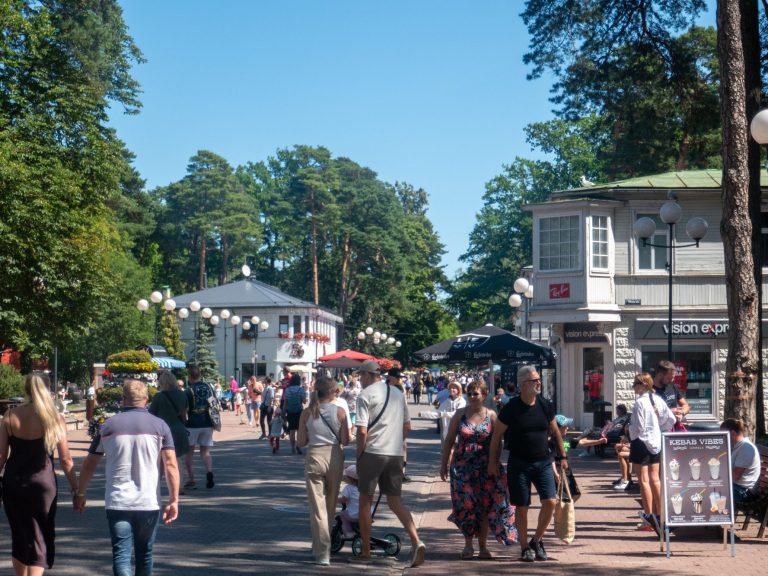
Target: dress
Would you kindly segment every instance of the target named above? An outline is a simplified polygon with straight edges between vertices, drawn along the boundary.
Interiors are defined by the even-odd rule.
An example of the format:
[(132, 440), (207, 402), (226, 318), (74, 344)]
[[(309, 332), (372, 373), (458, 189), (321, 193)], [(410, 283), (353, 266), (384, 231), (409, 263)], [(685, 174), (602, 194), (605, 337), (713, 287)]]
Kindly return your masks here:
[(489, 525), (489, 532), (501, 543), (508, 544), (517, 541), (517, 533), (514, 524), (514, 507), (510, 506), (507, 494), (507, 485), (506, 476), (502, 471), (495, 477), (488, 477), (487, 470), (493, 426), (490, 416), (486, 415), (482, 421), (475, 425), (462, 416), (457, 435), (457, 443), (454, 450), (450, 476), (451, 488), (452, 512), (447, 519), (455, 523), (465, 537), (475, 536), (479, 534), (480, 520), (487, 514)]
[(12, 543), (12, 557), (24, 564), (30, 566), (52, 567), (55, 553), (54, 543), (57, 500), (57, 488), (52, 456), (45, 453), (44, 438), (29, 440), (11, 436), (9, 440), (10, 456), (6, 464), (3, 483), (4, 492), (3, 503), (11, 527)]
[(157, 393), (153, 399), (149, 408), (149, 412), (165, 421), (171, 430), (177, 457), (185, 455), (189, 450), (189, 434), (185, 424), (184, 417), (187, 405), (187, 395), (181, 390), (165, 390)]

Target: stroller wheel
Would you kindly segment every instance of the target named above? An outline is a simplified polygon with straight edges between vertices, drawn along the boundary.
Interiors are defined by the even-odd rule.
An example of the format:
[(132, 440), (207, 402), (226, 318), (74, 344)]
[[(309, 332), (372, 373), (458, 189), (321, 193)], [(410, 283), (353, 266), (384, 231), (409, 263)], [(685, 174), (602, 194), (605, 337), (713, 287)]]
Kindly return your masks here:
[(337, 553), (343, 548), (344, 542), (342, 531), (339, 526), (334, 526), (334, 527), (331, 533), (331, 553)]
[(352, 541), (352, 550), (353, 556), (359, 556), (362, 552), (362, 540), (360, 536), (356, 536)]
[(396, 535), (392, 533), (389, 533), (384, 536), (384, 540), (385, 540), (390, 544), (383, 550), (387, 556), (395, 556), (400, 553), (401, 547), (401, 543), (400, 538)]

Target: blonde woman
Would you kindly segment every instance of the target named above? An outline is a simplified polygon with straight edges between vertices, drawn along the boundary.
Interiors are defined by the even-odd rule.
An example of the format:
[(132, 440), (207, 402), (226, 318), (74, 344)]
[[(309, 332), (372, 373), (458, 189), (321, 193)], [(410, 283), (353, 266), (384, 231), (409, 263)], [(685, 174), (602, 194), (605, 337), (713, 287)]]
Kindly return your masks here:
[(12, 547), (12, 561), (16, 576), (38, 576), (43, 574), (45, 567), (51, 568), (54, 560), (55, 517), (57, 505), (57, 485), (53, 462), (53, 450), (57, 449), (61, 466), (67, 479), (73, 496), (77, 493), (77, 479), (67, 443), (65, 422), (54, 406), (50, 391), (50, 382), (46, 374), (32, 373), (26, 377), (24, 389), (26, 402), (5, 415), (0, 426), (0, 470), (4, 469), (4, 493), (5, 509), (11, 529)]
[(660, 521), (661, 483), (659, 473), (662, 431), (670, 430), (676, 421), (676, 417), (664, 401), (656, 396), (653, 391), (653, 378), (646, 372), (637, 375), (633, 382), (633, 390), (637, 396), (628, 430), (631, 442), (629, 460), (633, 464), (639, 483), (643, 508), (641, 516), (659, 535), (660, 532)]
[(305, 461), (305, 477), (310, 509), (310, 522), (312, 537), (312, 552), (317, 564), (325, 566), (330, 565), (330, 524), (333, 520), (344, 467), (344, 457), (342, 449), (349, 441), (349, 430), (344, 409), (333, 403), (336, 395), (336, 382), (324, 376), (318, 380), (311, 395), (309, 406), (302, 412), (299, 421), (297, 442), (299, 447), (309, 446)]

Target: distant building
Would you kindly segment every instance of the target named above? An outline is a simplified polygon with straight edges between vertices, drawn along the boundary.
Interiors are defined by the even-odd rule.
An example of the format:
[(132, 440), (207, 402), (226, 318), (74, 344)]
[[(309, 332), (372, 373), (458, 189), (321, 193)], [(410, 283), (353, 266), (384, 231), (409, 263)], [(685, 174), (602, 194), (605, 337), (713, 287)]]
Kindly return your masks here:
[[(228, 380), (233, 375), (242, 383), (255, 372), (258, 376), (277, 375), (284, 366), (295, 365), (312, 366), (320, 355), (336, 352), (342, 318), (328, 310), (284, 293), (278, 289), (253, 279), (248, 279), (174, 297), (177, 308), (188, 307), (195, 300), (204, 308), (210, 308), (221, 320), (214, 328), (215, 352), (219, 370)], [(195, 319), (201, 314), (190, 311), (188, 319), (180, 321), (183, 340), (186, 346), (188, 362), (194, 362)], [(227, 310), (241, 319), (239, 325), (233, 325), (230, 319), (221, 319), (221, 310)], [(264, 331), (252, 322), (255, 315), (260, 323), (266, 321), (269, 327)], [(246, 321), (252, 324), (249, 330), (243, 329)]]
[[(723, 244), (720, 237), (721, 205), (721, 171), (714, 170), (669, 173), (553, 193), (547, 202), (527, 206), (533, 217), (533, 271), (534, 298), (530, 310), (530, 321), (551, 324), (550, 343), (556, 348), (558, 359), (558, 401), (560, 411), (574, 417), (580, 426), (592, 424), (595, 400), (633, 404), (632, 379), (638, 371), (653, 371), (659, 361), (667, 358), (668, 304), (667, 249), (646, 246), (632, 234), (634, 221), (647, 215), (657, 224), (651, 243), (669, 244), (669, 227), (659, 219), (659, 207), (675, 195), (683, 213), (675, 228), (674, 244), (691, 244), (685, 230), (688, 220), (697, 216), (706, 219), (710, 228), (698, 247), (677, 247), (673, 255), (673, 358), (678, 370), (676, 382), (685, 392), (691, 408), (689, 423), (710, 423), (723, 418), (728, 329)], [(768, 208), (764, 207), (762, 234), (768, 248)]]

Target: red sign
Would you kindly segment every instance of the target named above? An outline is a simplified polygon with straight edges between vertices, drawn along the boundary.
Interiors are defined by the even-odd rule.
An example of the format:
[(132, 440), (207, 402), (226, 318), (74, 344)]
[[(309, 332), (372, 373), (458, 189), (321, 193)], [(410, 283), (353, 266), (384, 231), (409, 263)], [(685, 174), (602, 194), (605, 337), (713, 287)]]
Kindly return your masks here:
[(556, 299), (566, 299), (570, 298), (570, 283), (561, 283), (557, 284), (549, 284), (549, 297), (551, 300)]

